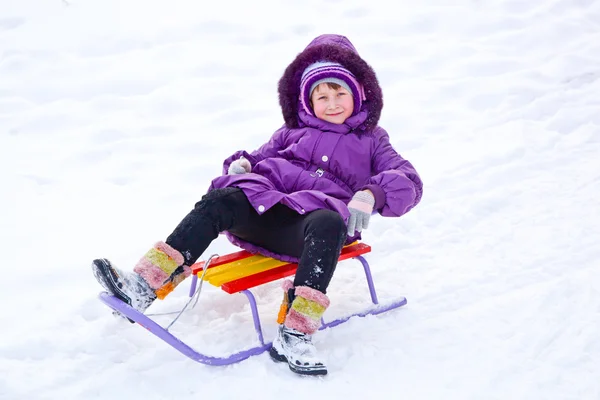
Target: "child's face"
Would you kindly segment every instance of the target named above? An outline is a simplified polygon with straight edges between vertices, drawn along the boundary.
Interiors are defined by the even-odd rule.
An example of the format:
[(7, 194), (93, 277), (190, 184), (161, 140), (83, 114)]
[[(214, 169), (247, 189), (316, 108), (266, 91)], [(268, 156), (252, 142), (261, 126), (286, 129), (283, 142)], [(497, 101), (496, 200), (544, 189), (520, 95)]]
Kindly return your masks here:
[(341, 87), (337, 89), (332, 89), (325, 83), (321, 83), (316, 87), (311, 95), (311, 99), (313, 110), (317, 118), (336, 124), (342, 124), (352, 114), (354, 107), (354, 102), (353, 97), (345, 88)]

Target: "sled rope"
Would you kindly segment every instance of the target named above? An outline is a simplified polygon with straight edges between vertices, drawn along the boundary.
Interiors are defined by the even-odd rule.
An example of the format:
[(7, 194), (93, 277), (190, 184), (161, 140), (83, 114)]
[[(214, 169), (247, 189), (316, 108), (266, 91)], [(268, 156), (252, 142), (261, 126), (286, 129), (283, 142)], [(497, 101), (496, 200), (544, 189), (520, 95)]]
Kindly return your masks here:
[[(102, 302), (115, 311), (138, 323), (150, 332), (186, 356), (197, 362), (208, 365), (228, 365), (265, 352), (271, 348), (272, 343), (264, 340), (256, 300), (250, 289), (294, 274), (298, 265), (294, 263), (288, 263), (248, 252), (244, 250), (221, 256), (214, 254), (207, 260), (192, 265), (192, 279), (189, 295), (190, 299), (180, 311), (169, 314), (177, 314), (176, 318), (165, 328), (148, 316), (138, 311), (109, 293), (101, 292), (99, 297)], [(244, 350), (222, 356), (212, 356), (199, 352), (168, 331), (183, 313), (196, 307), (203, 286), (197, 287), (198, 279), (201, 286), (204, 280), (230, 294), (241, 293), (247, 297), (252, 315), (258, 344)], [(353, 317), (363, 317), (369, 315), (377, 315), (403, 306), (408, 302), (403, 296), (380, 305), (374, 285), (369, 264), (363, 255), (371, 251), (371, 247), (363, 243), (356, 242), (343, 248), (338, 260), (354, 259), (359, 261), (363, 268), (372, 303), (368, 308), (328, 322), (321, 319), (319, 330), (334, 327), (347, 321)]]
[[(202, 286), (205, 274), (209, 266), (214, 258), (218, 258), (220, 256), (217, 254), (212, 254), (208, 259), (205, 264), (207, 268), (203, 272), (197, 289), (193, 295), (184, 306), (180, 311), (146, 314), (149, 316), (160, 316), (178, 314), (175, 318), (165, 329), (167, 331), (169, 330), (185, 311), (190, 311), (194, 309), (198, 303), (200, 294), (202, 290)], [(187, 308), (193, 301), (194, 303), (188, 310)]]

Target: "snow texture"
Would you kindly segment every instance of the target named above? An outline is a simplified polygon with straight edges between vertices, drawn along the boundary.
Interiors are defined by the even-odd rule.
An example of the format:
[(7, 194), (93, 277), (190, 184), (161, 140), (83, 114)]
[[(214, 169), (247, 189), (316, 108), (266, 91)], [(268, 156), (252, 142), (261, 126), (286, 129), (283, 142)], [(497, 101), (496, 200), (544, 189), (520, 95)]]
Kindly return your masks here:
[[(317, 397), (327, 399), (600, 399), (600, 0), (499, 1), (290, 1), (214, 2), (138, 0), (0, 1), (0, 237), (4, 283), (0, 295), (0, 399), (268, 399)], [(155, 241), (164, 240), (221, 171), (223, 159), (239, 149), (255, 150), (283, 123), (275, 87), (284, 69), (312, 38), (325, 32), (347, 35), (378, 74), (386, 97), (381, 122), (396, 149), (416, 166), (426, 184), (422, 203), (401, 219), (374, 217), (363, 239), (375, 249), (369, 258), (382, 300), (407, 296), (408, 306), (380, 316), (357, 319), (315, 335), (315, 343), (329, 364), (328, 377), (303, 380), (264, 355), (227, 367), (210, 367), (192, 362), (139, 327), (116, 318), (95, 298), (100, 290), (89, 268), (92, 258), (107, 257), (122, 269), (130, 269)], [(249, 306), (243, 295), (230, 296), (206, 284), (197, 309), (183, 316), (173, 331), (208, 354), (221, 355), (256, 343)], [(341, 262), (328, 291), (332, 304), (326, 315), (328, 320), (367, 305), (368, 293), (358, 261)], [(278, 281), (255, 290), (267, 340), (274, 338), (281, 291)], [(165, 301), (150, 307), (150, 313), (175, 310), (186, 302), (187, 285), (183, 284)], [(204, 256), (236, 250), (223, 238), (218, 238)]]

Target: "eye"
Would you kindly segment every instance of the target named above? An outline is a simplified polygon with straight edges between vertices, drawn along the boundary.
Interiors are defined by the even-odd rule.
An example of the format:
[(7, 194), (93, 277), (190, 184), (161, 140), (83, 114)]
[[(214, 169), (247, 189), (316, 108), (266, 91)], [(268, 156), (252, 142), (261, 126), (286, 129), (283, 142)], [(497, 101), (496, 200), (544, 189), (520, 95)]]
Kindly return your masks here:
[(326, 98), (327, 97), (323, 95), (321, 96), (320, 96), (316, 99), (319, 100), (325, 100)]
[(346, 92), (340, 92), (339, 91), (338, 96), (343, 96), (347, 94)]

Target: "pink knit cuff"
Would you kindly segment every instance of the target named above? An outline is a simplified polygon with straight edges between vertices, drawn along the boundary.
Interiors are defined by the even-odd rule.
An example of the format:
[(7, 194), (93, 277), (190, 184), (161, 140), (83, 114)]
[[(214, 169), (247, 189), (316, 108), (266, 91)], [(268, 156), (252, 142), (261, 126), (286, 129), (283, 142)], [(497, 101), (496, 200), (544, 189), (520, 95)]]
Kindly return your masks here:
[(348, 203), (348, 207), (350, 210), (350, 208), (361, 211), (365, 213), (370, 215), (371, 214), (373, 210), (373, 206), (363, 202), (353, 200)]
[(315, 289), (305, 286), (296, 287), (295, 292), (296, 296), (300, 296), (308, 300), (313, 301), (322, 306), (326, 308), (329, 307), (330, 301), (328, 297), (323, 293)]
[(368, 185), (367, 185), (363, 188), (360, 190), (370, 190), (375, 198), (375, 202), (373, 208), (376, 210), (380, 210), (385, 205), (386, 201), (386, 196), (385, 192), (382, 188), (382, 187), (377, 184), (370, 184)]
[(300, 313), (293, 309), (290, 309), (286, 317), (284, 324), (286, 327), (297, 330), (306, 334), (313, 334), (317, 331), (319, 327), (321, 322), (320, 320), (316, 321)]
[(164, 242), (160, 241), (153, 246), (157, 249), (168, 255), (171, 258), (178, 264), (176, 265), (182, 265), (184, 262), (184, 258), (182, 254)]
[(282, 289), (287, 292), (290, 289), (294, 288), (293, 281), (289, 280), (290, 279), (286, 279), (282, 282), (281, 287)]
[(150, 262), (147, 258), (143, 257), (144, 258), (140, 259), (134, 268), (134, 272), (138, 273), (149, 285), (152, 289), (156, 289), (160, 288), (163, 284), (169, 277), (164, 271)]

